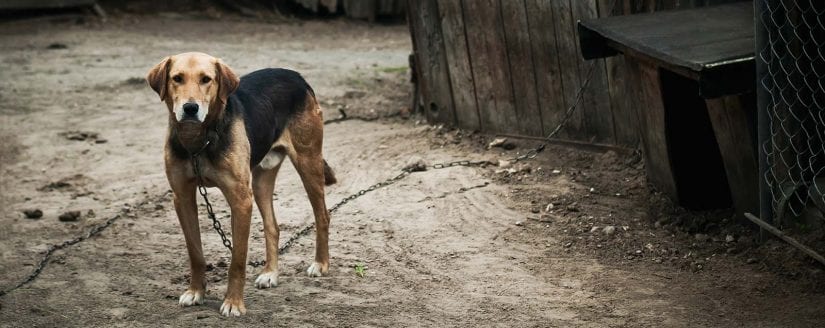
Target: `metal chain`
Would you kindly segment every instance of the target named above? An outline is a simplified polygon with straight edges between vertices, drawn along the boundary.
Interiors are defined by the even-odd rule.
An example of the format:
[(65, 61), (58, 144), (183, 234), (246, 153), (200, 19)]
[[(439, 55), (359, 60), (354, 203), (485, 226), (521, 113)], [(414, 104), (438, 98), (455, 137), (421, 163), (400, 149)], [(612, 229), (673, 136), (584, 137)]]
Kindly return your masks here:
[(194, 172), (197, 179), (198, 186), (197, 187), (199, 193), (202, 197), (205, 203), (208, 216), (211, 219), (213, 228), (219, 235), (222, 241), (223, 245), (231, 251), (232, 251), (232, 245), (230, 241), (223, 230), (220, 222), (217, 218), (214, 212), (211, 204), (207, 196), (207, 190), (204, 184), (200, 164), (199, 153), (192, 155), (192, 163)]
[(34, 269), (27, 277), (15, 286), (5, 290), (0, 291), (0, 297), (1, 297), (33, 281), (43, 270), (54, 252), (83, 241), (92, 237), (98, 234), (111, 225), (116, 221), (121, 218), (121, 215), (117, 215), (111, 218), (110, 218), (104, 222), (93, 227), (83, 235), (65, 241), (59, 244), (50, 245), (45, 252), (43, 256)]

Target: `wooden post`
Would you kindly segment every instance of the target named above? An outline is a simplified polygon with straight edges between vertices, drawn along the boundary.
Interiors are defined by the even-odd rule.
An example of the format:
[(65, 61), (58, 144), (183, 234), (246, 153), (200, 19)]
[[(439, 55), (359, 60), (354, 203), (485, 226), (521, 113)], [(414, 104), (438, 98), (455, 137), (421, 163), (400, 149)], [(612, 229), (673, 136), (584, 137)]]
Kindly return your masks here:
[(626, 63), (632, 76), (632, 81), (638, 85), (636, 113), (639, 125), (639, 136), (642, 142), (644, 160), (649, 182), (662, 192), (669, 195), (674, 201), (679, 199), (674, 175), (668, 148), (665, 117), (665, 110), (662, 95), (661, 83), (658, 68), (648, 63), (642, 63), (626, 56)]
[(755, 112), (755, 108), (745, 106), (743, 97), (753, 97), (753, 93), (748, 95), (730, 96), (706, 100), (707, 108), (722, 157), (735, 209), (738, 216), (742, 217), (745, 212), (755, 212), (759, 209), (758, 170), (757, 159), (751, 126), (748, 122), (754, 122), (748, 116), (746, 111)]

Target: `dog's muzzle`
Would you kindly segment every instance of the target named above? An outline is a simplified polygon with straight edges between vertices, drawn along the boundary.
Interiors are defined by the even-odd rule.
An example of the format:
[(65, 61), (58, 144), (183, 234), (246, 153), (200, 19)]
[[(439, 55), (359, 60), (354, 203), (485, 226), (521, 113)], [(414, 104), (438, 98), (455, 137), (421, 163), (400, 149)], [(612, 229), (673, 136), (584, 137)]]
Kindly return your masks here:
[(202, 123), (206, 116), (208, 107), (198, 103), (199, 102), (188, 102), (175, 109), (175, 116), (179, 122), (187, 122), (185, 121), (193, 122)]

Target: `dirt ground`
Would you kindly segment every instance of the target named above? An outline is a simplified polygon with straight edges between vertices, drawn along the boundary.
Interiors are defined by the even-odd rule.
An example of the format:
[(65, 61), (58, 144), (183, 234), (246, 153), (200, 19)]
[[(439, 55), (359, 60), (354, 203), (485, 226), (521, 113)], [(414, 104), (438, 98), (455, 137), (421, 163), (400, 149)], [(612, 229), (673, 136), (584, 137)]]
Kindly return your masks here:
[[(84, 233), (92, 226), (118, 214), (123, 217), (98, 236), (57, 253), (37, 280), (0, 298), (0, 326), (247, 326), (254, 324), (293, 327), (327, 326), (674, 327), (821, 327), (825, 321), (825, 277), (821, 268), (780, 242), (755, 244), (756, 234), (730, 221), (730, 212), (689, 213), (674, 207), (647, 187), (639, 157), (631, 153), (592, 151), (552, 145), (534, 161), (509, 167), (453, 168), (415, 173), (401, 181), (349, 203), (332, 217), (330, 275), (311, 279), (303, 274), (312, 259), (314, 237), (305, 237), (280, 259), (280, 285), (263, 291), (253, 288), (256, 269), (249, 268), (246, 291), (247, 316), (223, 319), (218, 312), (226, 286), (228, 254), (202, 213), (201, 227), (207, 260), (214, 268), (206, 274), (210, 284), (205, 306), (180, 308), (176, 301), (187, 285), (187, 257), (162, 167), (162, 151), (166, 130), (166, 110), (142, 79), (148, 69), (166, 55), (195, 50), (219, 56), (240, 74), (264, 67), (286, 67), (301, 71), (317, 92), (328, 118), (336, 118), (338, 107), (360, 115), (386, 115), (408, 110), (407, 58), (411, 48), (406, 25), (375, 25), (341, 20), (268, 22), (230, 17), (214, 18), (169, 13), (155, 16), (116, 16), (103, 23), (94, 18), (66, 16), (0, 22), (0, 175), (0, 289), (6, 289), (24, 278), (48, 246)], [(352, 120), (326, 126), (325, 157), (337, 172), (340, 183), (328, 188), (328, 204), (395, 174), (407, 164), (420, 159), (430, 163), (467, 158), (496, 160), (506, 158), (535, 145), (535, 141), (511, 140), (514, 150), (485, 149), (492, 137), (427, 125), (417, 116), (365, 122)], [(309, 205), (294, 169), (286, 164), (276, 185), (276, 211), (284, 240), (312, 219)], [(254, 215), (250, 259), (263, 258), (262, 222)], [(225, 202), (215, 189), (210, 195), (226, 225), (229, 221)], [(77, 222), (61, 222), (57, 217), (68, 210), (82, 212)], [(42, 219), (26, 219), (23, 210), (42, 209)], [(364, 266), (364, 276), (356, 274), (355, 266)]]

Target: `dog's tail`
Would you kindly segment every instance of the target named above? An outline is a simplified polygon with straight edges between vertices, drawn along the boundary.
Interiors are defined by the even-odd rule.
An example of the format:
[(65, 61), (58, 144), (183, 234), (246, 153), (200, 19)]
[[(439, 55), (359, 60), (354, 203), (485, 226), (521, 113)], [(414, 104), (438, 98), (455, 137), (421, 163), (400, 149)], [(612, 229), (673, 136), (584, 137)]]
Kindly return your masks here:
[(329, 186), (330, 185), (337, 183), (337, 179), (336, 178), (333, 170), (332, 169), (325, 160), (323, 160), (324, 172), (325, 185)]

